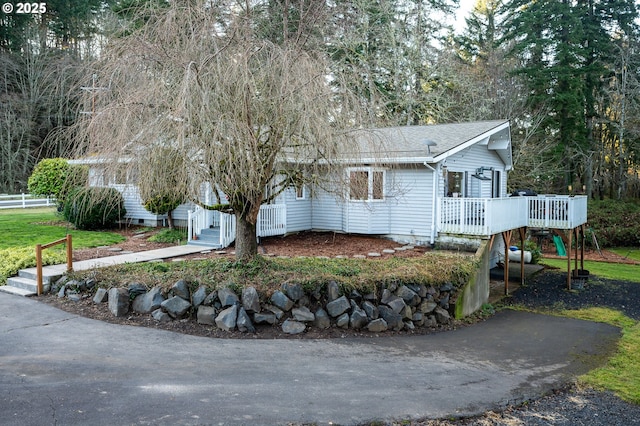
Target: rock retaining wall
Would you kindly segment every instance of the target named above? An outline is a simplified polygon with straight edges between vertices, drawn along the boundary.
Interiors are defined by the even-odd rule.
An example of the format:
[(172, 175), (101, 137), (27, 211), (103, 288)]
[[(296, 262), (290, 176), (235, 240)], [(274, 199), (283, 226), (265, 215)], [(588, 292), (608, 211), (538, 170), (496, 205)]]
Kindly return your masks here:
[(377, 293), (361, 294), (354, 290), (345, 295), (338, 283), (331, 281), (324, 288), (308, 293), (298, 284), (284, 284), (269, 296), (261, 294), (253, 287), (245, 287), (239, 295), (231, 287), (210, 291), (204, 285), (193, 289), (183, 280), (178, 280), (167, 292), (158, 287), (150, 289), (139, 283), (131, 283), (127, 287), (106, 289), (102, 288), (95, 289), (95, 281), (73, 281), (64, 277), (56, 284), (58, 296), (79, 300), (82, 293), (92, 294), (94, 304), (106, 303), (114, 316), (124, 316), (131, 312), (151, 315), (156, 321), (163, 322), (191, 318), (202, 324), (230, 331), (255, 332), (258, 324), (278, 325), (285, 333), (294, 334), (302, 333), (310, 327), (325, 329), (331, 327), (347, 328), (380, 332), (388, 330), (411, 330), (417, 327), (432, 327), (449, 324), (459, 294), (459, 287), (449, 282), (439, 286), (386, 284)]

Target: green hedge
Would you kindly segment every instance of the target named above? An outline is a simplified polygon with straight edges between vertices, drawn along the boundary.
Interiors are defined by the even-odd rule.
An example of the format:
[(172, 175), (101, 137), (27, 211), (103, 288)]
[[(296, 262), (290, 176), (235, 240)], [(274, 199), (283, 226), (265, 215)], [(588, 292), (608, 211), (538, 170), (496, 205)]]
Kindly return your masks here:
[(84, 230), (106, 229), (114, 227), (119, 220), (123, 219), (126, 212), (124, 205), (124, 201), (121, 193), (113, 188), (92, 187), (72, 190), (64, 202), (63, 211), (64, 218), (73, 224), (76, 228)]
[(588, 222), (592, 231), (596, 236), (598, 242), (601, 247), (636, 247), (640, 245), (640, 200), (625, 201), (613, 200), (598, 200), (589, 202), (588, 211)]

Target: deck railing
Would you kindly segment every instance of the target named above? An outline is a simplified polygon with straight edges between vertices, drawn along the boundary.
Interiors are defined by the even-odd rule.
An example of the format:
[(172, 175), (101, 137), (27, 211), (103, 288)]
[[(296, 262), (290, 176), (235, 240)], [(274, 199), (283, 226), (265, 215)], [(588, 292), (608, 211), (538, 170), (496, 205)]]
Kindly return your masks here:
[[(188, 212), (188, 241), (195, 240), (202, 230), (211, 226), (220, 228), (220, 243), (222, 247), (227, 247), (235, 240), (236, 228), (236, 221), (234, 215), (215, 211), (212, 217), (211, 212), (197, 205), (194, 210)], [(257, 222), (257, 236), (262, 237), (267, 236), (282, 235), (286, 233), (286, 205), (282, 204), (276, 204), (274, 205), (265, 205), (261, 206)]]
[(282, 235), (286, 233), (286, 204), (274, 204), (272, 205), (262, 205), (258, 216), (257, 227), (257, 236), (261, 237), (278, 235)]
[(535, 197), (483, 198), (445, 198), (440, 200), (439, 213), (439, 224), (438, 231), (444, 233), (483, 236), (489, 236), (512, 229), (526, 226), (530, 227), (572, 229), (586, 222), (587, 216), (587, 196), (575, 196), (543, 195)]

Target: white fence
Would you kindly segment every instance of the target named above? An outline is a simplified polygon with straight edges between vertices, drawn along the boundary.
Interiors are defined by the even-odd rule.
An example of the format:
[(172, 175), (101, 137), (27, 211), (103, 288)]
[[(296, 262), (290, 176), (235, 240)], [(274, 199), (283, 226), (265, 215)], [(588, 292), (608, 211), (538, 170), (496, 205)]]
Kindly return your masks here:
[(47, 207), (56, 205), (56, 200), (53, 198), (36, 198), (32, 194), (23, 194), (5, 195), (0, 195), (0, 209), (30, 208), (33, 207)]
[(535, 197), (481, 198), (445, 198), (440, 200), (439, 212), (439, 224), (438, 231), (444, 233), (484, 236), (488, 236), (523, 226), (545, 228), (572, 229), (587, 222), (587, 196), (579, 196), (543, 195)]

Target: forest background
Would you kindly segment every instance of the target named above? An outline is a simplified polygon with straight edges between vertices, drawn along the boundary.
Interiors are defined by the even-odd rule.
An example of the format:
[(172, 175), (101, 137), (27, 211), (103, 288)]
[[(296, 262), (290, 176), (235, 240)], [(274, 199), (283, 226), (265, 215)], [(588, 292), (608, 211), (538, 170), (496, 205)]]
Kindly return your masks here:
[[(462, 26), (456, 16), (458, 0), (246, 0), (227, 2), (229, 7), (250, 8), (260, 36), (277, 44), (292, 39), (314, 54), (328, 56), (331, 71), (351, 76), (349, 84), (370, 116), (366, 120), (378, 126), (409, 125), (500, 119), (511, 120), (515, 167), (509, 177), (511, 189), (528, 188), (545, 193), (584, 193), (594, 198), (640, 198), (640, 52), (639, 9), (634, 0), (478, 0)], [(91, 67), (138, 14), (140, 9), (162, 13), (166, 0), (48, 0), (43, 10), (28, 14), (0, 13), (0, 194), (26, 191), (28, 178), (39, 159), (70, 156), (76, 142), (63, 131), (92, 113), (91, 99), (98, 90), (109, 89), (107, 81), (92, 81)]]

